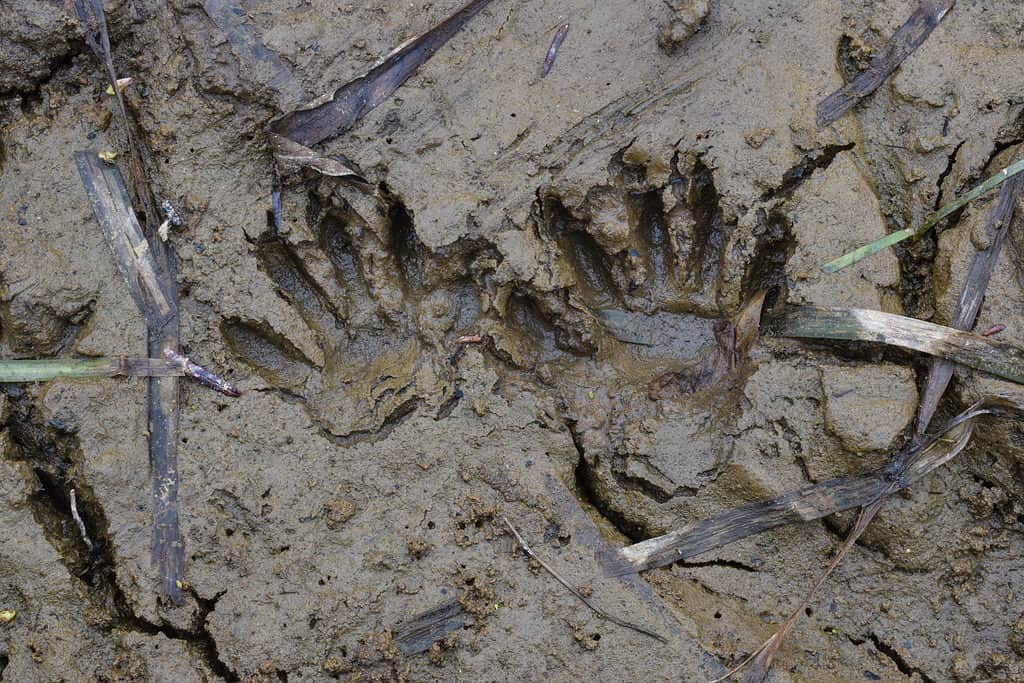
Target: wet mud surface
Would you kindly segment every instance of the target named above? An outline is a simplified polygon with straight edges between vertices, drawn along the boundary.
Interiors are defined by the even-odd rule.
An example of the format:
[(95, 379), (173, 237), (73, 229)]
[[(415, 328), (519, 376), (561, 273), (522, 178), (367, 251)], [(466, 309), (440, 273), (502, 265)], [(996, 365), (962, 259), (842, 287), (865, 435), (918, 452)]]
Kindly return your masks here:
[[(361, 3), (262, 1), (246, 3), (248, 25), (297, 80), (285, 88), (226, 37), (196, 1), (106, 3), (118, 73), (136, 79), (126, 96), (159, 162), (156, 192), (178, 205), (185, 224), (170, 237), (178, 258), (184, 350), (243, 389), (234, 401), (193, 385), (183, 387), (179, 450), (187, 600), (176, 609), (159, 602), (150, 553), (152, 508), (143, 381), (106, 379), (8, 387), (0, 395), (0, 608), (18, 612), (0, 631), (0, 681), (708, 680), (739, 661), (769, 636), (835, 551), (849, 518), (782, 528), (626, 581), (602, 576), (596, 555), (740, 504), (883, 463), (910, 433), (925, 363), (874, 347), (762, 339), (739, 365), (706, 370), (724, 324), (753, 293), (768, 288), (770, 301), (866, 307), (949, 323), (992, 196), (961, 211), (956, 226), (827, 277), (821, 263), (919, 218), (1010, 161), (1024, 143), (1021, 7), (1011, 0), (960, 3), (892, 78), (836, 125), (816, 130), (816, 103), (861, 70), (917, 3), (748, 2), (493, 2), (386, 102), (324, 148), (355, 161), (375, 188), (370, 194), (329, 178), (286, 185), (282, 231), (272, 233), (267, 122), (304, 98), (330, 91), (456, 8), (457, 2)], [(960, 458), (889, 502), (783, 646), (772, 680), (992, 681), (1024, 679), (1024, 436), (1019, 425), (990, 420)], [(146, 331), (102, 237), (74, 166), (72, 150), (124, 151), (104, 82), (71, 11), (58, 3), (0, 3), (0, 354), (5, 358), (142, 354)], [(996, 270), (976, 329), (1005, 323), (1002, 340), (1024, 344), (1018, 220)], [(666, 644), (599, 619), (515, 548), (501, 516), (513, 521), (533, 548), (605, 609), (666, 636)], [(1022, 396), (1013, 385), (960, 368), (942, 409), (947, 416), (986, 393)], [(433, 609), (445, 636), (427, 648), (408, 622)], [(550, 75), (538, 78), (554, 29), (567, 20), (572, 26)], [(82, 542), (68, 508), (72, 486), (94, 548)], [(481, 335), (480, 344), (455, 345), (459, 335)], [(714, 382), (693, 380), (703, 366)]]

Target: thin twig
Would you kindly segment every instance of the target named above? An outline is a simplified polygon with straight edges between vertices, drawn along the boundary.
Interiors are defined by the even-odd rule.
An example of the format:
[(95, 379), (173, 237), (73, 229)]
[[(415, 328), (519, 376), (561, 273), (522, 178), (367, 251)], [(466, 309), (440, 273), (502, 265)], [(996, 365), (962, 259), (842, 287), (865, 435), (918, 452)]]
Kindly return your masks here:
[(72, 516), (78, 527), (81, 536), (84, 542), (90, 551), (94, 548), (93, 544), (89, 538), (87, 532), (86, 527), (77, 509), (76, 496), (76, 490), (71, 487), (69, 496), (70, 498), (70, 508)]
[(663, 643), (668, 643), (667, 639), (660, 635), (643, 627), (624, 620), (614, 616), (593, 604), (575, 587), (562, 577), (530, 548), (522, 536), (504, 515), (502, 519), (513, 535), (521, 548), (533, 559), (537, 562), (560, 583), (588, 607), (601, 617), (618, 625), (635, 631), (653, 638)]

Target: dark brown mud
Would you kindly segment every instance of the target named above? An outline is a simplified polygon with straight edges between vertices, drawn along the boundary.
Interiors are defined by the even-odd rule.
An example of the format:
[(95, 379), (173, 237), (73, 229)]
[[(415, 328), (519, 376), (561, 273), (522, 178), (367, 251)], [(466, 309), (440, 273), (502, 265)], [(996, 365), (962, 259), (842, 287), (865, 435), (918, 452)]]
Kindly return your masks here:
[[(1021, 8), (1013, 1), (960, 2), (894, 75), (834, 126), (818, 131), (814, 107), (863, 67), (918, 3), (718, 2), (495, 0), (388, 100), (324, 149), (356, 161), (375, 189), (370, 194), (330, 179), (287, 186), (281, 234), (272, 232), (268, 122), (279, 114), (277, 93), (194, 0), (106, 2), (118, 73), (135, 79), (126, 94), (160, 166), (156, 192), (178, 206), (185, 225), (170, 235), (179, 263), (183, 350), (244, 390), (236, 401), (190, 385), (183, 389), (179, 449), (186, 605), (172, 610), (156, 601), (159, 578), (150, 563), (151, 492), (143, 382), (106, 379), (9, 388), (0, 397), (0, 608), (18, 612), (0, 631), (0, 679), (7, 681), (708, 680), (769, 636), (834, 551), (843, 520), (781, 528), (625, 582), (600, 575), (597, 553), (810, 482), (877, 468), (911, 429), (923, 362), (894, 352), (764, 339), (743, 366), (708, 389), (651, 393), (652, 380), (690, 367), (716, 343), (716, 325), (765, 287), (771, 301), (871, 308), (949, 322), (993, 197), (965, 209), (952, 228), (828, 277), (819, 265), (892, 229), (903, 228), (1006, 163), (1024, 144)], [(890, 501), (779, 653), (775, 681), (1020, 681), (1024, 615), (1024, 439), (1017, 424), (991, 421), (960, 459)], [(101, 73), (73, 16), (57, 2), (0, 3), (0, 356), (142, 354), (146, 329), (118, 273), (75, 170), (73, 150), (123, 151)], [(458, 6), (459, 2), (244, 2), (253, 31), (297, 78), (294, 93), (328, 93)], [(995, 270), (977, 328), (1003, 323), (1002, 341), (1024, 343), (1018, 224)], [(565, 577), (587, 586), (600, 606), (668, 637), (667, 645), (601, 620), (513, 549), (502, 515)], [(945, 414), (993, 392), (1022, 397), (1013, 385), (958, 368)], [(462, 621), (426, 652), (407, 646), (409, 622), (430, 610), (455, 614)], [(548, 77), (538, 74), (555, 29), (567, 20), (572, 26)], [(72, 485), (95, 549), (82, 544), (67, 503)], [(454, 338), (475, 333), (483, 343), (456, 347)]]

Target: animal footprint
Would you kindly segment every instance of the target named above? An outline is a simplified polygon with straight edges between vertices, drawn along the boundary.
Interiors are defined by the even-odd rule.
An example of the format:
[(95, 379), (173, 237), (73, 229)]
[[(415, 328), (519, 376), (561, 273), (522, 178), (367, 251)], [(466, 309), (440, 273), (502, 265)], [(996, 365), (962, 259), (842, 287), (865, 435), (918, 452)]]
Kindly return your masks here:
[(444, 339), (454, 331), (465, 330), (478, 315), (478, 297), (465, 260), (473, 256), (462, 249), (424, 259), (424, 250), (415, 234), (409, 214), (398, 199), (382, 190), (371, 196), (341, 185), (325, 195), (309, 195), (309, 233), (285, 238), (267, 234), (259, 239), (255, 249), (259, 268), (274, 283), (277, 293), (287, 300), (315, 338), (324, 360), (319, 364), (302, 352), (287, 330), (274, 330), (263, 320), (225, 319), (221, 330), (231, 349), (272, 387), (304, 401), (325, 431), (337, 438), (374, 433), (423, 406), (444, 404), (455, 392), (450, 369), (442, 362)]
[[(528, 225), (491, 236), (466, 238), (440, 249), (428, 249), (417, 236), (411, 212), (382, 182), (372, 195), (345, 185), (310, 192), (307, 202), (307, 227), (297, 225), (286, 238), (265, 234), (256, 244), (257, 265), (303, 322), (305, 331), (276, 329), (258, 316), (225, 320), (221, 330), (231, 349), (273, 388), (303, 401), (326, 433), (338, 437), (375, 433), (421, 407), (440, 412), (460, 395), (451, 341), (460, 334), (481, 334), (484, 354), (506, 372), (529, 376), (560, 396), (572, 415), (579, 411), (578, 398), (625, 386), (641, 403), (687, 395), (716, 382), (733, 367), (735, 344), (732, 328), (725, 324), (719, 290), (727, 240), (710, 171), (694, 156), (673, 158), (667, 182), (652, 188), (643, 166), (625, 162), (622, 153), (611, 161), (609, 183), (589, 189), (575, 205), (551, 191), (540, 190)], [(302, 339), (315, 338), (316, 359)]]

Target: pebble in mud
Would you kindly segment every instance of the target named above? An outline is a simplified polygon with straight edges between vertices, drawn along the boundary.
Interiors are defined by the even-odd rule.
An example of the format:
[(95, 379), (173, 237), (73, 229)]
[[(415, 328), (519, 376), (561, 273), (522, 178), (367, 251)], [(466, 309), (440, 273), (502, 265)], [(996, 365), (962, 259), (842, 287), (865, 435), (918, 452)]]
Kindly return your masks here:
[(668, 4), (674, 12), (674, 16), (660, 31), (658, 37), (658, 46), (669, 55), (675, 54), (700, 27), (707, 17), (711, 8), (711, 0), (669, 0)]

